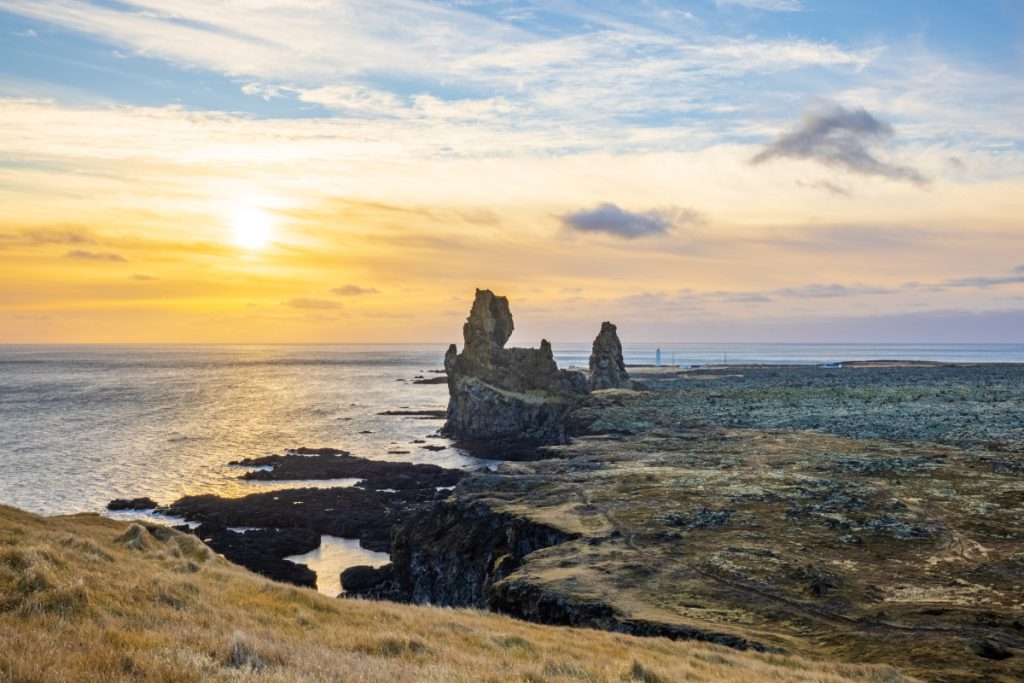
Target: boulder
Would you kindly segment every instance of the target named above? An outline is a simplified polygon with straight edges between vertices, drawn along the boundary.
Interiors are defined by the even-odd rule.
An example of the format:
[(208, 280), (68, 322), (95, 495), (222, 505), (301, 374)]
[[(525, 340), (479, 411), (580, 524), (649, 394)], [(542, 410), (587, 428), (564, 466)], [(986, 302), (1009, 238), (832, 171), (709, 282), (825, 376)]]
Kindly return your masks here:
[(391, 563), (378, 568), (366, 565), (351, 566), (341, 572), (340, 579), (344, 591), (354, 595), (366, 593), (381, 586), (393, 578), (393, 568)]
[(632, 388), (632, 383), (627, 373), (622, 353), (622, 346), (617, 334), (617, 329), (615, 325), (607, 321), (602, 323), (601, 330), (593, 342), (592, 353), (589, 360), (590, 376), (588, 384), (588, 389), (593, 390), (616, 388)]
[(114, 499), (107, 504), (107, 509), (112, 511), (129, 510), (147, 510), (156, 508), (160, 505), (149, 497), (140, 497), (129, 499)]

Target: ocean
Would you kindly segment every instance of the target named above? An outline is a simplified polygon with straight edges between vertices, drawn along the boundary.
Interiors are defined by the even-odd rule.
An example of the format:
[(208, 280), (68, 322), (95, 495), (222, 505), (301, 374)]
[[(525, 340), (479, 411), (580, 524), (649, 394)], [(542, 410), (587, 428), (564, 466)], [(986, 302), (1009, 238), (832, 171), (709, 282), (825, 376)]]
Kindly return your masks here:
[[(450, 467), (474, 468), (488, 465), (442, 440), (430, 441), (450, 446), (436, 453), (409, 446), (440, 428), (440, 421), (377, 414), (390, 409), (444, 409), (448, 398), (445, 384), (412, 384), (416, 377), (438, 377), (446, 344), (411, 345), (246, 345), (0, 346), (0, 503), (44, 514), (103, 511), (109, 499), (145, 495), (166, 504), (184, 495), (206, 493), (233, 496), (306, 483), (250, 482), (239, 480), (240, 470), (226, 463), (241, 458), (276, 453), (298, 446), (333, 446), (367, 458), (429, 462)], [(627, 364), (652, 364), (660, 348), (662, 364), (825, 363), (850, 360), (897, 359), (975, 362), (1024, 362), (1024, 345), (641, 344), (624, 347)], [(553, 344), (556, 359), (562, 367), (586, 366), (590, 344)], [(321, 549), (331, 570), (357, 560), (361, 549), (342, 541)], [(386, 452), (404, 446), (411, 455), (391, 455)], [(375, 554), (361, 559), (378, 563), (387, 559)]]
[[(448, 397), (445, 384), (412, 384), (417, 376), (429, 378), (442, 368), (444, 344), (388, 345), (317, 345), (206, 345), (40, 346), (0, 345), (0, 502), (43, 514), (101, 511), (111, 498), (146, 495), (166, 504), (183, 495), (211, 492), (234, 497), (281, 484), (243, 482), (228, 461), (304, 446), (334, 446), (363, 457), (431, 462), (448, 467), (479, 467), (481, 463), (454, 447), (436, 453), (413, 448), (410, 456), (389, 455), (387, 451), (433, 433), (441, 422), (377, 414), (390, 409), (444, 409)], [(624, 347), (627, 364), (653, 364), (659, 347), (663, 364), (822, 363), (850, 360), (897, 359), (979, 362), (1024, 362), (1023, 345), (645, 344)], [(553, 344), (557, 362), (563, 367), (587, 366), (589, 344)]]

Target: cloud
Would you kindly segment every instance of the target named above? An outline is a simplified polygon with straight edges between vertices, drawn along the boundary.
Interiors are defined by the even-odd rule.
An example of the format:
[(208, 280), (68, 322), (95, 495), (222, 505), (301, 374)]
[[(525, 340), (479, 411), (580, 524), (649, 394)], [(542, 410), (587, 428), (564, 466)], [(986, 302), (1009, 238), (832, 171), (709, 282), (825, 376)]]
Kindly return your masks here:
[(799, 125), (791, 131), (783, 134), (752, 158), (752, 163), (759, 164), (778, 158), (812, 159), (829, 166), (860, 174), (909, 181), (921, 186), (929, 181), (916, 169), (886, 162), (876, 157), (869, 149), (869, 145), (891, 138), (894, 134), (892, 126), (874, 116), (862, 108), (847, 109), (839, 104), (815, 111), (805, 112)]
[(786, 12), (799, 11), (803, 9), (800, 0), (715, 0), (717, 7), (733, 5), (741, 6), (749, 8), (770, 11), (781, 11)]
[(818, 189), (828, 192), (832, 194), (847, 197), (853, 196), (849, 188), (827, 180), (822, 180), (810, 183), (798, 180), (796, 184), (800, 187)]
[(986, 289), (992, 287), (1010, 284), (1024, 283), (1024, 270), (1020, 267), (1013, 269), (1014, 275), (1002, 276), (979, 276), (946, 280), (940, 286), (958, 288), (965, 287)]
[(387, 115), (400, 110), (405, 106), (401, 99), (389, 92), (358, 85), (328, 85), (319, 88), (299, 90), (298, 97), (300, 101), (319, 105), (332, 109), (346, 111), (354, 114), (377, 115)]
[(83, 250), (72, 250), (65, 253), (65, 258), (80, 260), (95, 261), (120, 262), (128, 262), (125, 258), (119, 254), (107, 252), (94, 252)]
[(576, 211), (562, 216), (561, 221), (565, 227), (582, 232), (602, 232), (629, 239), (653, 235), (665, 234), (674, 227), (682, 224), (701, 222), (701, 215), (692, 209), (658, 209), (641, 212), (631, 212), (623, 209), (612, 203), (603, 203), (593, 209)]
[(1022, 266), (1015, 267), (1012, 272), (1017, 273), (1024, 274), (1024, 265), (1020, 265)]
[(742, 303), (746, 304), (755, 303), (769, 303), (774, 302), (772, 298), (763, 293), (757, 292), (715, 292), (708, 296), (715, 296), (725, 301), (733, 303)]
[(347, 284), (347, 285), (329, 290), (331, 293), (340, 296), (357, 296), (380, 293), (376, 288), (366, 288), (351, 284)]
[(142, 274), (133, 274), (130, 278), (136, 281), (156, 281), (160, 279), (159, 277)]
[(859, 283), (852, 286), (847, 286), (835, 283), (829, 284), (812, 283), (799, 288), (786, 288), (775, 290), (771, 293), (783, 296), (802, 298), (828, 298), (854, 296), (870, 294), (888, 294), (897, 293), (898, 290), (887, 288), (870, 286)]
[(26, 230), (16, 233), (0, 233), (0, 248), (7, 246), (34, 246), (54, 244), (79, 245), (96, 243), (93, 239), (79, 232), (68, 230), (42, 228), (44, 229)]
[(311, 310), (317, 310), (340, 309), (341, 305), (336, 302), (325, 300), (309, 298), (294, 298), (282, 304), (293, 308)]

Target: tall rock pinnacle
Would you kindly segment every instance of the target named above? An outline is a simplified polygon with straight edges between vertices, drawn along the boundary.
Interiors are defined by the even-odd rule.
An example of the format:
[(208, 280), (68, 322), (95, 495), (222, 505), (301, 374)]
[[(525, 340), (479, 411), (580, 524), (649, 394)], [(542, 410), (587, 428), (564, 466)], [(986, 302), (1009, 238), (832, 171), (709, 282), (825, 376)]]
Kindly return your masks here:
[(615, 325), (607, 321), (602, 323), (601, 330), (593, 342), (592, 353), (589, 360), (590, 375), (588, 386), (590, 390), (595, 390), (611, 388), (630, 388), (632, 384), (627, 373), (622, 353), (622, 346), (617, 334), (617, 329)]

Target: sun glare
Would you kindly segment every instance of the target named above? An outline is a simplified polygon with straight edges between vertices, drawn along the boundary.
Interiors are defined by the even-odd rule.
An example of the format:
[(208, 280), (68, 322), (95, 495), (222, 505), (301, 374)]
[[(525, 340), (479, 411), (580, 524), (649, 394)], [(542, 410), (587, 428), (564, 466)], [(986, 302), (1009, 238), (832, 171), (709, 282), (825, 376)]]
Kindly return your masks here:
[(264, 247), (268, 242), (270, 238), (273, 220), (269, 214), (259, 208), (245, 207), (237, 210), (231, 220), (234, 239), (237, 245), (249, 249), (258, 249)]

